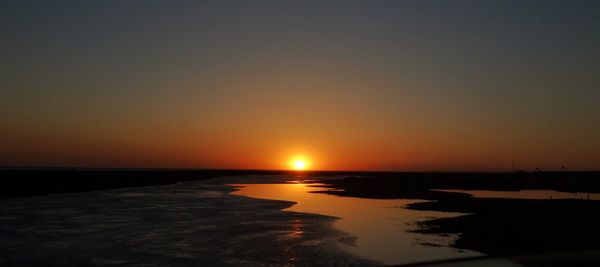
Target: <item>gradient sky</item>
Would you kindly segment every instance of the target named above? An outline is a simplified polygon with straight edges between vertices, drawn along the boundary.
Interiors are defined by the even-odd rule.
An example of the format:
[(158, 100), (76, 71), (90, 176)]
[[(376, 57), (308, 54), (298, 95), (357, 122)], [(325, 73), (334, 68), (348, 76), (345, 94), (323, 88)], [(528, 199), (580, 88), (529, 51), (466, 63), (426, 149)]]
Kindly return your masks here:
[(169, 167), (283, 169), (292, 155), (304, 154), (316, 169), (371, 170), (510, 170), (513, 161), (518, 169), (600, 169), (600, 1), (341, 1), (1, 1), (0, 11), (0, 166)]

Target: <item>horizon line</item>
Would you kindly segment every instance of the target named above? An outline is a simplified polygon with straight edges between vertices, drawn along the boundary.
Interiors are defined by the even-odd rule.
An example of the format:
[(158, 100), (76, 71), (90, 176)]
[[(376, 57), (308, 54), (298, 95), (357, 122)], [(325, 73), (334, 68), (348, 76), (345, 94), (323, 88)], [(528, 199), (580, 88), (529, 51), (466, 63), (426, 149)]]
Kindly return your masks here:
[(0, 170), (67, 170), (76, 171), (133, 171), (232, 171), (281, 172), (300, 173), (323, 172), (332, 172), (363, 173), (367, 172), (388, 173), (538, 173), (552, 173), (561, 172), (565, 173), (574, 172), (600, 172), (600, 170), (589, 169), (557, 170), (486, 170), (488, 171), (480, 170), (471, 170), (473, 171), (465, 170), (302, 170), (302, 171), (287, 169), (274, 169), (224, 168), (194, 168), (186, 167), (182, 168), (172, 167), (93, 167), (71, 166), (0, 166)]

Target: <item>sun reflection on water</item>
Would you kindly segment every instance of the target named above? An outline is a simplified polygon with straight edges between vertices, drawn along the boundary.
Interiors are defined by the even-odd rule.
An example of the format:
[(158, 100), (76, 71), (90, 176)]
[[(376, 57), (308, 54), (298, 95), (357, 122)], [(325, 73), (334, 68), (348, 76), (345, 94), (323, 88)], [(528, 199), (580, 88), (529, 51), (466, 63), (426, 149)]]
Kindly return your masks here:
[[(232, 194), (257, 198), (290, 201), (298, 203), (283, 210), (287, 211), (313, 213), (340, 218), (333, 223), (336, 228), (350, 234), (347, 240), (340, 240), (340, 244), (357, 254), (389, 264), (407, 263), (426, 260), (442, 259), (480, 255), (474, 252), (459, 252), (449, 247), (437, 247), (418, 245), (430, 243), (448, 244), (454, 237), (434, 237), (408, 232), (415, 229), (417, 222), (429, 219), (433, 217), (448, 217), (460, 215), (459, 213), (452, 213), (408, 210), (404, 208), (407, 204), (423, 200), (389, 199), (370, 199), (334, 196), (328, 194), (310, 193), (324, 189), (313, 187), (320, 184), (310, 182), (309, 180), (294, 179), (280, 184), (234, 184), (241, 188)], [(300, 220), (291, 221), (289, 232), (283, 237), (287, 240), (298, 240), (305, 235), (304, 222)], [(290, 261), (295, 257), (293, 246), (291, 241), (286, 247), (285, 253), (290, 256)]]
[(294, 220), (291, 225), (292, 226), (292, 230), (289, 235), (291, 237), (289, 238), (294, 238), (298, 239), (302, 237), (304, 233), (304, 232), (302, 229), (302, 221), (300, 220)]

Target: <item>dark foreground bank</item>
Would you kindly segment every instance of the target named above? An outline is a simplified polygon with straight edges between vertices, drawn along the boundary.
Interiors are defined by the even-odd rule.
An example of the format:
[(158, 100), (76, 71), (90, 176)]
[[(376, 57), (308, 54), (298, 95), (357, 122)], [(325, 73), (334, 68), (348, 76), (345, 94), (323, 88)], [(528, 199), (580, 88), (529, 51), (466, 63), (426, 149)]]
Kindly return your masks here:
[[(459, 238), (451, 245), (455, 248), (473, 250), (500, 257), (518, 256), (515, 260), (527, 266), (600, 266), (600, 220), (600, 201), (577, 199), (559, 199), (549, 200), (482, 198), (473, 198), (466, 194), (434, 191), (430, 189), (495, 190), (551, 190), (571, 192), (600, 192), (600, 172), (556, 172), (554, 173), (516, 173), (464, 174), (420, 173), (386, 174), (368, 177), (355, 177), (334, 181), (328, 181), (330, 187), (343, 190), (322, 192), (344, 196), (385, 199), (390, 198), (425, 199), (432, 201), (412, 204), (407, 207), (411, 209), (468, 213), (458, 217), (433, 219), (419, 224), (419, 229), (415, 232), (438, 235), (458, 234)], [(597, 251), (590, 257), (567, 257), (565, 262), (554, 255), (579, 255), (583, 251)], [(533, 259), (522, 255), (538, 255)]]

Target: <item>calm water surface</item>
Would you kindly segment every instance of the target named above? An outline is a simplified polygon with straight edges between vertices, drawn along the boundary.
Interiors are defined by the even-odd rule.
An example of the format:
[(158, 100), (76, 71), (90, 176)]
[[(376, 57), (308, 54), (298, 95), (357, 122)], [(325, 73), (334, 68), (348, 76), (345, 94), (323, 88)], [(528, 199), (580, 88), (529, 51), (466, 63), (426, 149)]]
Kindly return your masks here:
[[(406, 232), (416, 228), (415, 222), (426, 220), (435, 217), (448, 217), (462, 215), (458, 213), (419, 211), (410, 210), (403, 208), (408, 204), (420, 201), (399, 199), (393, 200), (385, 200), (344, 197), (309, 192), (320, 190), (308, 184), (297, 182), (284, 184), (233, 184), (241, 188), (232, 194), (258, 198), (291, 201), (298, 203), (285, 210), (290, 211), (322, 214), (341, 218), (334, 223), (335, 227), (352, 235), (356, 239), (341, 240), (345, 248), (356, 254), (388, 264), (414, 263), (414, 262), (481, 255), (477, 252), (467, 251), (459, 251), (452, 248), (435, 246), (449, 244), (455, 237), (442, 237)], [(297, 234), (302, 234), (300, 229)]]

